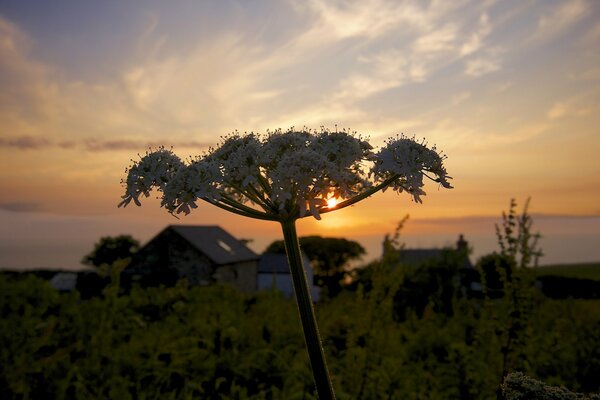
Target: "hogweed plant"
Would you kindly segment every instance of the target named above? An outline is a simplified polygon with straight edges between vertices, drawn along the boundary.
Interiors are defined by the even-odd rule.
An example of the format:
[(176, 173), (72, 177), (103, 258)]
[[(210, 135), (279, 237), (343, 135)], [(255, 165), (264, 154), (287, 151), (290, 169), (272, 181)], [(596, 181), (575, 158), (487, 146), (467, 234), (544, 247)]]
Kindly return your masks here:
[(223, 209), (246, 217), (277, 222), (281, 225), (304, 335), (319, 398), (323, 400), (335, 398), (325, 359), (301, 256), (295, 223), (298, 219), (311, 216), (319, 220), (321, 215), (350, 206), (378, 192), (390, 188), (398, 193), (407, 192), (418, 203), (422, 202), (424, 178), (428, 178), (445, 188), (451, 188), (443, 162), (445, 157), (434, 148), (428, 148), (426, 142), (403, 136), (391, 137), (379, 151), (375, 151), (365, 138), (353, 132), (303, 129), (275, 130), (264, 135), (236, 132), (222, 138), (220, 145), (201, 156), (183, 161), (170, 150), (163, 148), (149, 151), (130, 166), (124, 184), (126, 191), (119, 206), (126, 206), (132, 201), (139, 206), (141, 197), (148, 197), (153, 188), (161, 193), (161, 205), (171, 214), (189, 214), (201, 200)]

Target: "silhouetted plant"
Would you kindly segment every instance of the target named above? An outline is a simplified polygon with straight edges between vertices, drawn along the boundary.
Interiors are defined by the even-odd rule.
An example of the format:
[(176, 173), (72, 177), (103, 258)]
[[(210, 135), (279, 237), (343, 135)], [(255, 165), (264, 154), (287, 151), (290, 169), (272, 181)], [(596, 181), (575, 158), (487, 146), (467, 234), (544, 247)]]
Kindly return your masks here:
[[(335, 398), (325, 359), (301, 256), (296, 229), (296, 220), (311, 215), (317, 219), (323, 214), (350, 206), (382, 190), (390, 188), (399, 193), (406, 191), (417, 202), (422, 202), (424, 178), (428, 178), (447, 188), (451, 188), (443, 162), (445, 156), (439, 154), (435, 147), (427, 148), (426, 143), (402, 136), (389, 139), (381, 150), (375, 153), (371, 145), (361, 137), (345, 131), (331, 132), (324, 129), (315, 133), (307, 129), (300, 131), (274, 131), (262, 137), (253, 133), (240, 134), (236, 132), (224, 138), (219, 147), (202, 156), (185, 163), (170, 151), (163, 148), (149, 152), (129, 168), (125, 182), (126, 191), (119, 206), (127, 206), (131, 201), (140, 206), (140, 196), (148, 196), (153, 188), (162, 192), (161, 205), (171, 213), (188, 213), (197, 206), (196, 201), (202, 200), (223, 209), (245, 217), (278, 222), (281, 226), (303, 329), (318, 394), (322, 400)], [(339, 198), (335, 205), (328, 202), (332, 198)]]
[[(496, 225), (496, 231), (500, 252), (482, 258), (477, 264), (481, 275), (483, 289), (486, 296), (485, 307), (497, 324), (493, 329), (501, 344), (500, 350), (501, 356), (501, 373), (500, 384), (510, 371), (519, 370), (528, 371), (529, 365), (525, 352), (529, 336), (528, 329), (531, 313), (534, 307), (534, 299), (537, 294), (534, 289), (534, 271), (539, 259), (543, 254), (538, 245), (541, 234), (532, 232), (533, 220), (528, 211), (530, 199), (526, 201), (521, 214), (518, 214), (516, 201), (511, 199), (508, 212), (502, 212), (502, 226)], [(502, 394), (499, 386), (496, 397), (501, 400)]]

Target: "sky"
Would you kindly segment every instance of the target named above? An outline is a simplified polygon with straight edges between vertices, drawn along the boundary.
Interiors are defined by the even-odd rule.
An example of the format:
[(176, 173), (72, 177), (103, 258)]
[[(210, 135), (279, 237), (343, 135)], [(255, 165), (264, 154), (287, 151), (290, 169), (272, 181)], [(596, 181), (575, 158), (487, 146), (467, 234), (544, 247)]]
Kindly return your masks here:
[(228, 132), (297, 127), (347, 128), (369, 137), (375, 148), (400, 132), (437, 145), (447, 156), (445, 163), (455, 189), (445, 191), (432, 183), (425, 188), (424, 204), (415, 204), (407, 194), (380, 193), (350, 208), (325, 215), (322, 221), (301, 220), (298, 234), (346, 237), (363, 243), (372, 259), (380, 255), (381, 241), (406, 213), (411, 216), (401, 235), (409, 248), (451, 246), (462, 232), (473, 248), (472, 259), (497, 249), (493, 228), (513, 197), (521, 207), (530, 196), (535, 229), (542, 233), (543, 264), (600, 261), (600, 19), (600, 2), (594, 0), (442, 1), (320, 1), (107, 1), (45, 0), (33, 2), (2, 0), (0, 6), (0, 268), (74, 268), (102, 235), (131, 234), (143, 243), (169, 224), (218, 224), (237, 237), (253, 239), (252, 248), (258, 252), (281, 235), (277, 224), (234, 216), (206, 204), (187, 217), (176, 220), (150, 199), (141, 207), (118, 208), (126, 166), (149, 148), (164, 145), (182, 157), (201, 154)]

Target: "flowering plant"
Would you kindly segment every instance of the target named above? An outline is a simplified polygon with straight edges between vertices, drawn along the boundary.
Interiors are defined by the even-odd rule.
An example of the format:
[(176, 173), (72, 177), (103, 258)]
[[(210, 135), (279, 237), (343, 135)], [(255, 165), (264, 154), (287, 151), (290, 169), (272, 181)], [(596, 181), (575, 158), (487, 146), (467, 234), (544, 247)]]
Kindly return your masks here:
[[(126, 191), (119, 206), (126, 206), (132, 201), (139, 206), (141, 196), (148, 197), (155, 187), (161, 194), (161, 206), (173, 214), (188, 214), (202, 200), (228, 211), (248, 217), (279, 222), (282, 226), (288, 258), (303, 328), (318, 393), (321, 399), (334, 398), (300, 254), (295, 225), (297, 219), (309, 216), (320, 219), (322, 214), (350, 206), (381, 190), (391, 188), (399, 193), (406, 191), (417, 202), (422, 203), (424, 180), (425, 176), (446, 188), (451, 188), (443, 162), (445, 157), (422, 142), (403, 136), (389, 139), (377, 153), (364, 137), (345, 131), (313, 131), (306, 129), (298, 131), (292, 129), (287, 131), (276, 130), (263, 136), (252, 133), (241, 134), (236, 132), (222, 138), (221, 144), (203, 155), (184, 162), (169, 150), (162, 148), (148, 152), (129, 167), (127, 178), (124, 182)], [(330, 198), (344, 199), (333, 205), (327, 203)]]

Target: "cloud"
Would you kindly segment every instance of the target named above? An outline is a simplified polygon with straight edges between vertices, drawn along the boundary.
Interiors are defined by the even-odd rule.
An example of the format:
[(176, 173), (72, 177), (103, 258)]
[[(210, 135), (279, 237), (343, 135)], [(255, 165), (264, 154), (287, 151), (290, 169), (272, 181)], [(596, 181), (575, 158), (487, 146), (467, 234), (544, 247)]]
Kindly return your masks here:
[(590, 4), (584, 0), (568, 0), (562, 2), (553, 8), (551, 12), (543, 15), (538, 20), (537, 29), (533, 36), (533, 40), (548, 40), (562, 33), (568, 29), (589, 13)]
[(560, 102), (556, 103), (555, 103), (547, 113), (547, 117), (552, 120), (558, 119), (563, 117), (567, 115), (568, 111), (568, 109), (565, 103)]
[(336, 39), (340, 40), (355, 37), (361, 37), (374, 38), (382, 36), (400, 25), (410, 28), (415, 27), (422, 27), (429, 24), (429, 20), (426, 9), (418, 2), (402, 2), (378, 0), (348, 1), (335, 1), (313, 0), (308, 2), (308, 7), (317, 17), (316, 28), (333, 34)]
[(4, 203), (0, 203), (0, 210), (8, 211), (13, 212), (36, 212), (41, 211), (42, 208), (40, 203), (22, 202), (8, 202)]
[(568, 78), (578, 81), (600, 81), (600, 67), (592, 67), (579, 72), (570, 73)]
[(590, 91), (578, 94), (567, 99), (555, 102), (546, 114), (547, 118), (551, 120), (556, 120), (565, 118), (580, 117), (584, 117), (592, 114), (600, 110), (600, 106), (598, 106), (598, 98), (600, 94), (595, 90)]
[(417, 54), (424, 55), (430, 55), (441, 52), (446, 52), (454, 50), (456, 45), (455, 43), (457, 35), (457, 26), (453, 24), (446, 24), (440, 28), (432, 30), (418, 37), (414, 42), (412, 48)]
[(9, 148), (13, 148), (21, 150), (34, 150), (46, 148), (52, 146), (51, 142), (44, 138), (35, 137), (27, 136), (20, 136), (22, 137), (8, 138), (0, 138), (0, 147)]
[(546, 117), (551, 120), (557, 120), (567, 118), (578, 118), (591, 117), (592, 119), (597, 118), (600, 112), (600, 89), (596, 87), (591, 86), (591, 88), (560, 100), (555, 101), (546, 113)]
[[(262, 86), (262, 80), (271, 77), (278, 68), (265, 63), (261, 51), (238, 34), (217, 35), (211, 42), (205, 42), (184, 53), (161, 53), (159, 44), (165, 39), (157, 32), (152, 38), (152, 26), (142, 32), (139, 46), (130, 60), (120, 60), (119, 65), (129, 65), (121, 73), (92, 82), (73, 79), (68, 73), (59, 71), (36, 58), (30, 50), (32, 42), (18, 26), (0, 16), (0, 124), (3, 128), (0, 141), (0, 146), (20, 149), (81, 147), (87, 150), (125, 149), (160, 142), (167, 132), (170, 136), (168, 143), (180, 144), (184, 147), (205, 148), (208, 142), (257, 115), (256, 108), (276, 99), (281, 92), (275, 88)], [(140, 143), (139, 138), (132, 141), (127, 137), (143, 137), (147, 143)], [(104, 138), (101, 140), (89, 140), (85, 138)], [(62, 138), (53, 140), (42, 138)]]
[(586, 44), (590, 44), (593, 46), (597, 45), (597, 42), (600, 38), (600, 22), (596, 22), (582, 38), (582, 41)]
[(507, 82), (502, 82), (493, 84), (491, 88), (491, 92), (495, 94), (499, 94), (505, 92), (514, 86), (514, 83), (509, 81), (505, 81)]
[(107, 140), (103, 141), (93, 140), (85, 141), (85, 148), (90, 151), (99, 151), (138, 150), (141, 148), (155, 148), (166, 145), (168, 143), (169, 147), (180, 148), (189, 148), (205, 150), (211, 145), (211, 143), (192, 141), (175, 141), (169, 140), (146, 142), (131, 140)]
[(42, 150), (51, 148), (70, 149), (78, 149), (92, 152), (109, 151), (139, 151), (145, 149), (169, 145), (170, 147), (179, 148), (205, 150), (212, 144), (210, 143), (191, 140), (185, 141), (168, 139), (162, 140), (149, 141), (137, 139), (120, 139), (112, 140), (86, 139), (78, 141), (69, 140), (65, 141), (52, 141), (45, 138), (22, 136), (23, 137), (5, 138), (0, 138), (0, 148), (4, 148), (22, 150)]
[(493, 49), (488, 51), (481, 55), (475, 58), (470, 59), (465, 61), (465, 69), (464, 71), (465, 75), (473, 77), (478, 77), (492, 73), (497, 71), (501, 69), (501, 65), (499, 57), (498, 58), (499, 50), (497, 49)]
[(459, 105), (463, 103), (469, 99), (470, 97), (471, 99), (471, 93), (469, 92), (462, 92), (452, 97), (452, 104), (455, 105)]
[(392, 88), (398, 87), (411, 78), (410, 66), (405, 57), (400, 51), (392, 50), (391, 51), (383, 52), (370, 57), (366, 56), (361, 57), (360, 61), (368, 67), (368, 72), (364, 73), (356, 73), (351, 75), (340, 83), (340, 90), (336, 91), (335, 97), (336, 101), (351, 102), (368, 97)]
[(492, 27), (489, 20), (489, 16), (484, 12), (480, 17), (478, 22), (478, 26), (475, 32), (472, 33), (467, 41), (461, 46), (460, 51), (460, 56), (466, 56), (476, 52), (482, 47), (484, 43), (484, 39), (491, 33)]
[[(458, 13), (469, 9), (464, 2), (441, 3), (431, 7), (419, 1), (332, 1), (312, 0), (308, 2), (293, 2), (298, 18), (289, 30), (283, 30), (276, 41), (246, 34), (244, 28), (215, 32), (211, 39), (187, 45), (184, 52), (161, 30), (160, 14), (148, 19), (146, 27), (139, 32), (129, 60), (118, 60), (123, 69), (107, 79), (94, 82), (74, 81), (33, 57), (27, 52), (26, 37), (14, 24), (6, 30), (7, 41), (18, 38), (12, 52), (1, 59), (19, 59), (19, 65), (11, 70), (17, 81), (28, 83), (14, 86), (15, 95), (0, 105), (0, 123), (15, 137), (61, 137), (63, 142), (52, 142), (46, 146), (77, 147), (92, 151), (134, 148), (140, 136), (153, 145), (169, 131), (169, 143), (193, 138), (199, 142), (211, 142), (214, 137), (235, 128), (264, 129), (286, 121), (321, 124), (335, 116), (347, 124), (365, 115), (361, 101), (412, 82), (425, 82), (431, 74), (458, 60), (464, 54), (477, 54), (491, 28), (490, 20), (480, 6), (460, 19)], [(473, 60), (468, 72), (478, 75), (499, 68), (498, 59), (482, 64), (482, 60)], [(0, 146), (17, 148), (11, 139), (4, 139)], [(466, 29), (475, 12), (475, 26)], [(0, 76), (5, 75), (4, 69), (0, 64)], [(203, 147), (197, 143), (187, 147)], [(84, 138), (104, 138), (99, 141)]]

